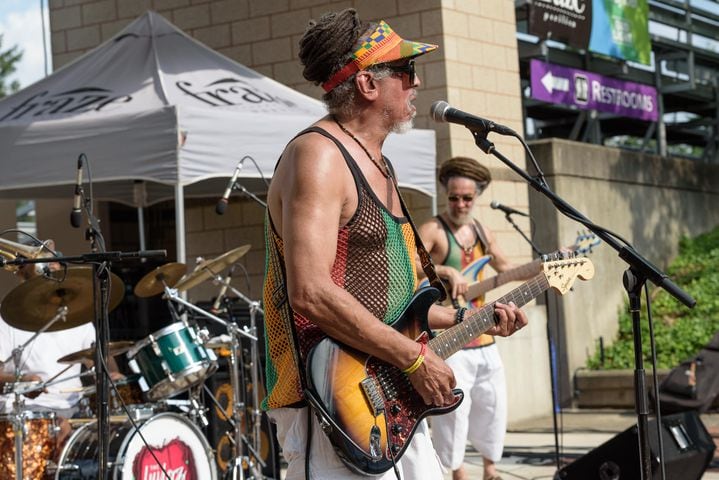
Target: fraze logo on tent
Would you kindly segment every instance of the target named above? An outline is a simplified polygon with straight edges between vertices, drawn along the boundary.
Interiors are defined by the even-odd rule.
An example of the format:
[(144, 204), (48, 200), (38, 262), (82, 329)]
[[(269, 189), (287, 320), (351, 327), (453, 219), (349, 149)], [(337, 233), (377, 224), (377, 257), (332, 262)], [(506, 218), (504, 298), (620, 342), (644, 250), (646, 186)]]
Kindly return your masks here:
[(190, 81), (176, 81), (176, 87), (184, 93), (197, 100), (214, 107), (229, 106), (240, 105), (244, 103), (254, 104), (267, 103), (279, 103), (288, 107), (296, 107), (295, 103), (261, 91), (248, 82), (234, 78), (224, 78), (210, 83), (205, 87), (195, 87)]
[(108, 111), (118, 104), (131, 102), (133, 98), (131, 95), (124, 95), (116, 96), (108, 89), (96, 87), (83, 87), (51, 95), (49, 91), (44, 91), (29, 97), (22, 103), (12, 108), (7, 114), (0, 118), (0, 122), (16, 120), (26, 117), (41, 117), (66, 114), (75, 114), (93, 111)]

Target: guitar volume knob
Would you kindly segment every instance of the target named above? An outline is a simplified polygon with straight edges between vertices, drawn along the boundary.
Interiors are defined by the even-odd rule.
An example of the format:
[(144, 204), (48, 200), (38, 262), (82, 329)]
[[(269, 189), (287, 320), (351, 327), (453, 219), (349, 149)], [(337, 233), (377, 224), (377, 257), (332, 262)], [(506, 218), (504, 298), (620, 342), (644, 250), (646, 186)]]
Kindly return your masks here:
[(395, 416), (401, 412), (401, 408), (399, 405), (395, 404), (393, 404), (390, 409), (391, 414), (394, 416)]
[(403, 432), (403, 428), (402, 425), (396, 424), (394, 424), (391, 429), (393, 434), (397, 435)]

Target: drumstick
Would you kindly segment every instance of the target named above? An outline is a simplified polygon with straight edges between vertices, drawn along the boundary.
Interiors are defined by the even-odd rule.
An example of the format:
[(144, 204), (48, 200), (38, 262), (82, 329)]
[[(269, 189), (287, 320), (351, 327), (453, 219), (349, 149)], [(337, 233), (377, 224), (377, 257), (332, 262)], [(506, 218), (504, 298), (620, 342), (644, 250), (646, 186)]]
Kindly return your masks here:
[(50, 378), (44, 381), (44, 386), (48, 386), (52, 381), (68, 370), (74, 366), (71, 364)]

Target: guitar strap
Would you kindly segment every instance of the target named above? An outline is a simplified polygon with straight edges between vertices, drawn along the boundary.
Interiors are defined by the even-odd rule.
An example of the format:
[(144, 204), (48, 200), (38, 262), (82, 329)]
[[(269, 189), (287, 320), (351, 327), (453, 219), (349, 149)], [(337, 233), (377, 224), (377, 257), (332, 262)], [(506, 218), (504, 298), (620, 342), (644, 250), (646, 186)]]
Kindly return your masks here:
[(477, 220), (473, 218), (473, 226), (476, 233), (481, 244), (484, 254), (488, 254), (491, 253), (487, 251), (488, 247), (488, 242), (484, 230)]
[(385, 158), (386, 164), (390, 166), (390, 176), (399, 199), (403, 214), (407, 219), (413, 231), (417, 250), (423, 270), (431, 286), (437, 289), (440, 294), (439, 302), (444, 301), (447, 297), (447, 292), (442, 282), (437, 274), (430, 255), (424, 246), (420, 236), (408, 210), (396, 180), (394, 169), (390, 162)]

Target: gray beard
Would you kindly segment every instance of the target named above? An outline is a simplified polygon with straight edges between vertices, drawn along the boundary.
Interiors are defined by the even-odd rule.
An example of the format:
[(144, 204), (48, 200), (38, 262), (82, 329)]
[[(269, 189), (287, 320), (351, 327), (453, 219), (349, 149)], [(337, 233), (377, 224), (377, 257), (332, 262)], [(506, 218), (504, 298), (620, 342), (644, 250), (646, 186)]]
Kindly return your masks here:
[(472, 217), (471, 213), (458, 217), (454, 215), (447, 211), (447, 215), (451, 222), (458, 226), (467, 225), (472, 223)]
[(414, 118), (403, 122), (400, 122), (392, 126), (391, 131), (392, 133), (403, 134), (409, 132), (413, 128), (413, 124)]

